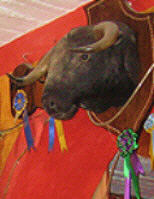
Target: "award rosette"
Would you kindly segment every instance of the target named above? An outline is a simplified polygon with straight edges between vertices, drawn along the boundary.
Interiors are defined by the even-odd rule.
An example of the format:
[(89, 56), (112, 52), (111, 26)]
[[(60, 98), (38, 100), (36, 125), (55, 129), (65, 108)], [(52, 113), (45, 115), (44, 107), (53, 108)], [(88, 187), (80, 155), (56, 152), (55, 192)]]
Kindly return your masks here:
[(27, 96), (25, 92), (23, 91), (25, 90), (18, 90), (15, 97), (13, 107), (16, 113), (15, 118), (15, 122), (22, 114), (24, 123), (24, 128), (25, 136), (28, 148), (29, 151), (34, 145), (34, 143), (32, 135), (30, 126), (29, 121), (28, 114), (26, 109), (28, 102)]
[(15, 123), (16, 121), (21, 115), (26, 108), (28, 102), (26, 94), (23, 90), (18, 90), (15, 97), (13, 107), (16, 113), (15, 118)]
[(140, 162), (135, 152), (135, 151), (138, 147), (137, 140), (138, 135), (131, 129), (126, 129), (128, 130), (125, 130), (118, 136), (117, 141), (117, 145), (119, 149), (120, 153), (120, 154), (124, 159), (124, 168), (125, 186), (125, 190), (124, 199), (130, 199), (131, 197), (131, 181), (132, 179), (134, 189), (136, 196), (137, 199), (139, 199), (141, 198), (140, 194), (139, 185), (138, 176), (141, 172), (142, 175), (144, 172), (144, 171)]

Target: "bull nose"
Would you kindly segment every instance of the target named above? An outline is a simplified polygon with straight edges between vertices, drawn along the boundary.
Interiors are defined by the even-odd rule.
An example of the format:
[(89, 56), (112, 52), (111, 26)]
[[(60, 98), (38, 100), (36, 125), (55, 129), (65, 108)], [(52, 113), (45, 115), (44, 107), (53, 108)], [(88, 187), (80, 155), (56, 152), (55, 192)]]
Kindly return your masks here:
[(56, 105), (55, 104), (52, 100), (49, 105), (50, 105), (51, 109), (52, 108)]
[(47, 109), (52, 109), (54, 112), (55, 106), (55, 104), (53, 100), (49, 100), (48, 96), (47, 95), (43, 95), (42, 98), (42, 103), (44, 108)]
[(48, 108), (54, 112), (57, 110), (57, 106), (56, 105), (53, 101), (43, 100), (43, 106), (47, 108)]

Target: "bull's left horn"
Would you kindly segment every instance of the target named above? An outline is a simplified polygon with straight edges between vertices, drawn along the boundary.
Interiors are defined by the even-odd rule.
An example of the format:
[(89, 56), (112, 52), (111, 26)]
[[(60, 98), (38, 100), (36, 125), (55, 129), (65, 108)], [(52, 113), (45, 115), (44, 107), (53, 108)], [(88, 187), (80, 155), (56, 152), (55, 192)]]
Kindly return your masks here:
[(98, 52), (106, 49), (113, 45), (117, 40), (118, 37), (120, 33), (119, 29), (116, 23), (108, 21), (104, 22), (102, 22), (94, 26), (93, 32), (97, 39), (97, 33), (100, 32), (103, 37), (98, 41), (92, 44), (86, 46), (74, 48), (71, 48), (71, 51), (76, 52), (83, 52), (87, 53), (94, 52)]

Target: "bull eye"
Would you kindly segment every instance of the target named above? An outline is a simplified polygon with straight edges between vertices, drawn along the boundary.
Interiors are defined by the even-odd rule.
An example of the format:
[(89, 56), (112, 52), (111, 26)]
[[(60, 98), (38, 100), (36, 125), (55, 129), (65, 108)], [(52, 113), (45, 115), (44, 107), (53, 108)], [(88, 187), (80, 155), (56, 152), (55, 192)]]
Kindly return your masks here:
[(85, 61), (89, 59), (89, 55), (88, 54), (85, 54), (81, 55), (82, 60), (84, 60)]

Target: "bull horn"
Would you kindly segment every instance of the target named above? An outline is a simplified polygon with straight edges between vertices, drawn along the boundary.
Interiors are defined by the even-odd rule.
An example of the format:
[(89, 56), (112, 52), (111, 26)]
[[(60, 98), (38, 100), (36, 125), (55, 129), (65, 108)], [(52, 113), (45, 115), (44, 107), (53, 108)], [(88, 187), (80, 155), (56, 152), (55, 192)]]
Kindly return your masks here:
[(40, 68), (40, 67), (33, 68), (35, 69), (26, 76), (24, 77), (16, 77), (13, 75), (8, 73), (6, 74), (10, 77), (9, 78), (13, 80), (13, 82), (19, 86), (25, 86), (29, 85), (33, 83), (39, 79), (45, 74), (47, 70), (47, 66), (45, 64), (45, 66)]
[(34, 68), (32, 72), (30, 72), (27, 76), (21, 77), (16, 77), (11, 74), (6, 74), (10, 77), (9, 78), (13, 80), (13, 82), (19, 86), (26, 86), (31, 84), (38, 80), (44, 75), (45, 75), (48, 69), (50, 58), (51, 51), (49, 51), (39, 62), (35, 68)]
[(92, 44), (86, 46), (74, 48), (71, 48), (71, 51), (76, 52), (83, 52), (87, 53), (94, 52), (98, 52), (104, 50), (113, 45), (116, 41), (120, 33), (118, 26), (114, 22), (108, 22), (110, 21), (105, 22), (102, 22), (94, 26), (93, 32), (94, 30), (94, 36), (95, 34), (97, 39), (97, 32), (100, 32), (102, 36), (103, 33), (103, 38), (96, 42)]

